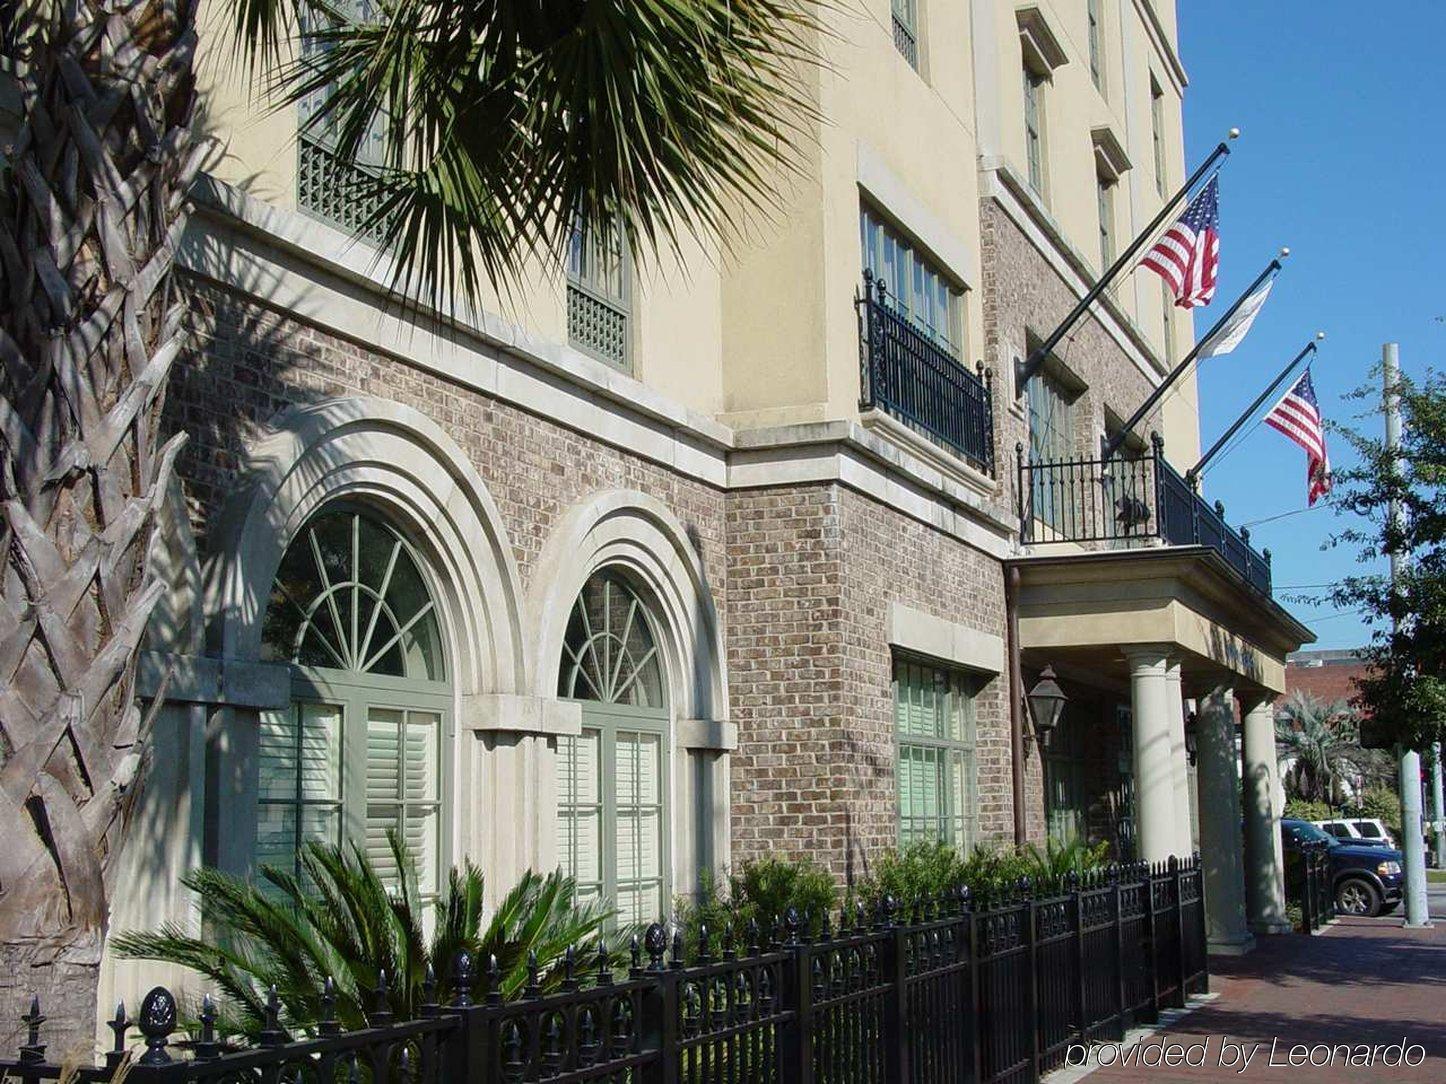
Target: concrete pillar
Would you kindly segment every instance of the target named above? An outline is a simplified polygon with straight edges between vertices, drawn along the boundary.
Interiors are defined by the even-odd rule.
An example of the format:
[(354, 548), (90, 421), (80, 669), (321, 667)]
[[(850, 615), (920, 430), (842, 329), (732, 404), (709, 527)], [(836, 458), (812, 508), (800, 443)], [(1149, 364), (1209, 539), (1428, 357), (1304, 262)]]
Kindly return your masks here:
[(1131, 680), (1134, 770), (1136, 797), (1136, 828), (1138, 859), (1149, 862), (1165, 861), (1175, 850), (1178, 841), (1172, 763), (1170, 687), (1167, 676), (1168, 653), (1163, 647), (1143, 646), (1126, 650)]
[(1182, 685), (1182, 665), (1179, 659), (1171, 659), (1168, 664), (1166, 675), (1170, 715), (1170, 748), (1172, 785), (1176, 831), (1175, 853), (1182, 858), (1191, 854), (1194, 848), (1189, 793), (1188, 769), (1185, 736), (1185, 709)]
[(1272, 697), (1257, 696), (1243, 702), (1244, 810), (1247, 902), (1249, 926), (1257, 935), (1291, 932), (1285, 909), (1284, 865), (1279, 823), (1282, 810), (1277, 805), (1279, 787)]
[(1209, 952), (1238, 955), (1251, 950), (1255, 942), (1247, 926), (1245, 904), (1245, 877), (1241, 823), (1241, 791), (1231, 689), (1217, 688), (1200, 703), (1197, 724), (1197, 774), (1200, 845), (1204, 870), (1207, 939)]

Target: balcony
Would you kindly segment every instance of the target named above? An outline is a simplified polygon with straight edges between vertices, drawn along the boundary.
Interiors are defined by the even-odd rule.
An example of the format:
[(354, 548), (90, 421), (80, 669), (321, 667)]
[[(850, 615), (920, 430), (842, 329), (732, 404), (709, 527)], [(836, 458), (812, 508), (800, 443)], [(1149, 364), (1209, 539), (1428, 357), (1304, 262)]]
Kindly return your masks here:
[(1075, 459), (1028, 463), (1022, 444), (1017, 446), (1021, 542), (1034, 545), (1071, 542), (1104, 544), (1113, 548), (1153, 545), (1206, 547), (1216, 552), (1258, 592), (1268, 596), (1271, 591), (1270, 551), (1259, 552), (1251, 546), (1248, 530), (1232, 528), (1226, 523), (1222, 504), (1209, 505), (1164, 458), (1162, 440), (1155, 435), (1150, 453), (1137, 458)]
[(933, 442), (964, 459), (970, 466), (993, 477), (995, 471), (992, 390), (988, 374), (981, 362), (973, 373), (892, 304), (883, 283), (865, 272), (863, 295), (855, 300), (860, 322), (861, 410), (881, 409)]

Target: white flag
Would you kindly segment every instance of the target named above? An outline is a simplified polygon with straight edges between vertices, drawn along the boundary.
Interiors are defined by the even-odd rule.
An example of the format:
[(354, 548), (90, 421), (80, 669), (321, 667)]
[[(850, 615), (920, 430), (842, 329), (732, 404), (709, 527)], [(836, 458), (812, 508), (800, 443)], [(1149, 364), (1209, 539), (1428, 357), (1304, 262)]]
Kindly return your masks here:
[(1226, 354), (1234, 350), (1246, 336), (1268, 297), (1275, 280), (1273, 275), (1263, 286), (1244, 300), (1238, 308), (1212, 338), (1203, 345), (1197, 356), (1201, 359)]

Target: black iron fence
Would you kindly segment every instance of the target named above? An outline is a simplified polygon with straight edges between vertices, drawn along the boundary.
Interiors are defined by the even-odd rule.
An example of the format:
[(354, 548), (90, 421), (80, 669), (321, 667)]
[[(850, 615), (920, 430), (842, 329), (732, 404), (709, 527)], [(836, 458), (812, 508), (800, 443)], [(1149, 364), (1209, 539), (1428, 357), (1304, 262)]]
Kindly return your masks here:
[(929, 439), (956, 453), (977, 469), (993, 476), (996, 469), (991, 375), (980, 362), (973, 372), (905, 315), (889, 297), (884, 283), (865, 271), (863, 294), (855, 300), (860, 322), (861, 410), (881, 409)]
[(1209, 505), (1165, 459), (1162, 441), (1155, 435), (1150, 453), (1133, 457), (1120, 453), (1110, 459), (1084, 458), (1032, 462), (1026, 457), (1023, 445), (1016, 445), (1021, 540), (1029, 545), (1056, 542), (1103, 542), (1125, 546), (1153, 541), (1182, 546), (1204, 546), (1214, 549), (1261, 594), (1271, 593), (1271, 562), (1269, 550), (1257, 551), (1251, 546), (1249, 530), (1232, 528), (1225, 521), (1223, 504)]
[[(63, 1079), (94, 1081), (314, 1084), (359, 1081), (381, 1084), (501, 1084), (515, 1082), (642, 1084), (962, 1084), (966, 1082), (1031, 1081), (1065, 1061), (1069, 1046), (1114, 1037), (1207, 986), (1201, 871), (1198, 856), (1182, 862), (1114, 867), (1033, 890), (1027, 881), (978, 902), (966, 890), (900, 911), (889, 900), (873, 915), (846, 907), (835, 929), (825, 917), (820, 936), (809, 938), (807, 917), (790, 913), (767, 938), (751, 929), (745, 946), (702, 933), (689, 958), (682, 936), (655, 925), (632, 943), (625, 971), (602, 949), (585, 961), (570, 953), (547, 985), (534, 970), (519, 999), (503, 1001), (495, 961), (479, 975), (471, 956), (459, 954), (448, 979), (455, 992), (443, 1006), (430, 981), (419, 1020), (395, 1021), (389, 1012), (385, 982), (364, 1030), (343, 1032), (329, 1009), (304, 1038), (288, 1034), (273, 992), (260, 1045), (231, 1051), (216, 1040), (214, 1009), (207, 1005), (192, 1036), (179, 1037), (176, 1000), (162, 987), (147, 994), (137, 1020), (114, 1020), (115, 1048), (104, 1064)], [(40, 1008), (25, 1017), (28, 1039), (16, 1061), (0, 1064), (0, 1078), (26, 1083), (62, 1079), (65, 1070), (46, 1061)], [(129, 1051), (130, 1030), (139, 1029), (145, 1049)]]
[(1285, 856), (1285, 875), (1287, 902), (1300, 908), (1300, 915), (1299, 932), (1312, 933), (1337, 918), (1334, 886), (1328, 843), (1308, 844), (1288, 850)]

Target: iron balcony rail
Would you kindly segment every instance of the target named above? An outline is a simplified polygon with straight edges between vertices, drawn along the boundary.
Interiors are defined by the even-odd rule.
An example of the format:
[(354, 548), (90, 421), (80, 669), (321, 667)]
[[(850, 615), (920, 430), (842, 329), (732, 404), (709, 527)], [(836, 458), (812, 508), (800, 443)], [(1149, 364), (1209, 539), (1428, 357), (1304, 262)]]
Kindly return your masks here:
[(929, 439), (949, 449), (992, 478), (995, 472), (994, 435), (991, 375), (980, 362), (973, 373), (924, 332), (890, 301), (885, 284), (866, 270), (862, 295), (854, 300), (860, 320), (861, 410), (881, 409)]
[(1253, 549), (1247, 529), (1228, 526), (1221, 503), (1208, 504), (1165, 459), (1163, 441), (1155, 433), (1149, 454), (1135, 458), (1117, 455), (1108, 460), (1085, 458), (1029, 462), (1022, 445), (1016, 445), (1021, 541), (1034, 545), (1059, 542), (1104, 543), (1126, 546), (1155, 542), (1176, 546), (1203, 546), (1213, 549), (1257, 591), (1270, 595), (1272, 578), (1270, 552)]
[[(50, 1080), (139, 1084), (228, 1084), (274, 1082), (405, 1084), (597, 1084), (602, 1081), (639, 1084), (980, 1084), (1030, 1082), (1071, 1060), (1071, 1047), (1124, 1033), (1208, 986), (1201, 865), (1196, 854), (1184, 861), (1111, 867), (1032, 886), (1027, 879), (976, 902), (966, 888), (898, 910), (889, 899), (873, 915), (854, 907), (814, 925), (792, 909), (771, 934), (752, 926), (740, 936), (711, 937), (704, 928), (693, 945), (655, 923), (623, 959), (595, 949), (571, 952), (550, 974), (533, 969), (518, 998), (504, 999), (496, 961), (483, 968), (465, 950), (423, 986), (419, 1019), (400, 1020), (392, 1013), (384, 974), (363, 1029), (343, 1029), (329, 988), (321, 999), (321, 1019), (299, 1023), (286, 1018), (274, 989), (267, 1002), (260, 1045), (232, 1048), (219, 1041), (214, 1005), (203, 1006), (197, 1029), (182, 1041), (176, 998), (161, 986), (146, 994), (136, 1021), (117, 1013), (114, 1048), (101, 1066), (78, 1068), (48, 1059), (40, 1005), (24, 1016), (19, 1058), (0, 1062), (0, 1078), (24, 1084)], [(146, 1050), (129, 1049), (138, 1028)]]

